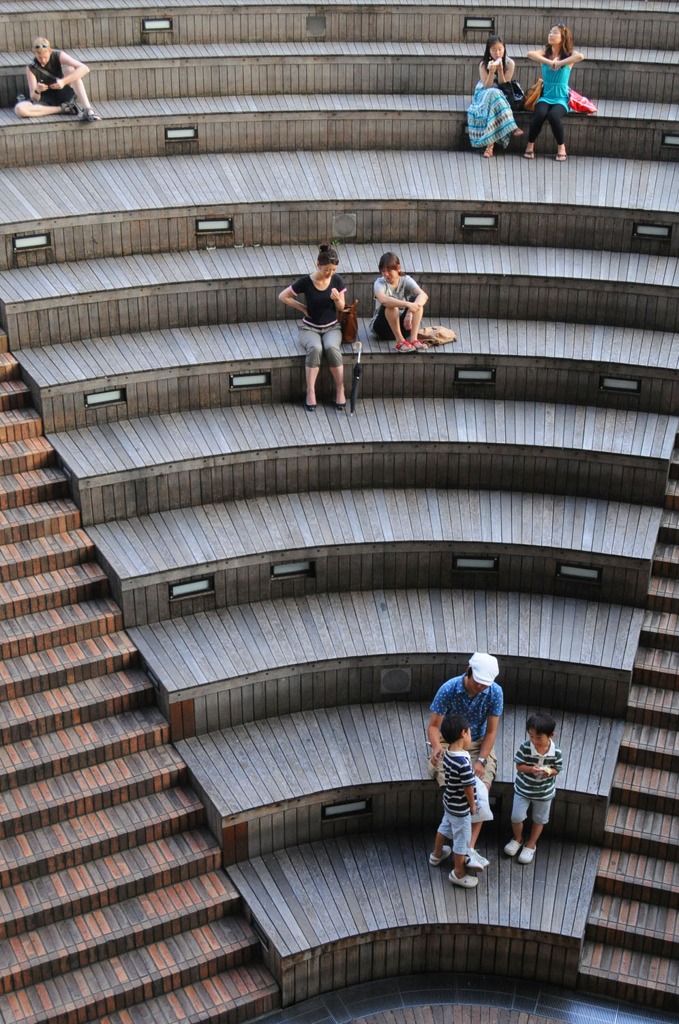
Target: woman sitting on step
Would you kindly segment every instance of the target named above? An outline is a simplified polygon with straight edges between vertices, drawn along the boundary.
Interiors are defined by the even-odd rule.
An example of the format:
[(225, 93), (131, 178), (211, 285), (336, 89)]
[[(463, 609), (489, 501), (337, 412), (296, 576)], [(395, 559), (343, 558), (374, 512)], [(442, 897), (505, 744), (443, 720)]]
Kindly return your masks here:
[(516, 124), (510, 104), (498, 86), (511, 81), (514, 75), (515, 63), (506, 53), (506, 47), (501, 37), (493, 35), (488, 38), (484, 55), (479, 65), (479, 81), (476, 86), (472, 103), (467, 113), (468, 128), (471, 145), (475, 148), (484, 148), (484, 157), (491, 158), (494, 154), (494, 147), (497, 142), (505, 149), (512, 135), (520, 136), (524, 134)]
[[(381, 340), (387, 341), (396, 340), (395, 349), (400, 352), (410, 352), (427, 349), (428, 345), (418, 340), (418, 333), (422, 319), (424, 306), (428, 300), (428, 296), (412, 277), (404, 273), (401, 267), (399, 258), (394, 252), (386, 252), (381, 256), (378, 266), (381, 276), (374, 283), (375, 307), (374, 314), (370, 323), (370, 330)], [(410, 335), (407, 340), (403, 334)]]
[(319, 246), (316, 269), (313, 273), (299, 278), (279, 294), (279, 300), (304, 314), (300, 326), (300, 341), (305, 351), (306, 385), (305, 407), (309, 413), (316, 410), (315, 384), (320, 370), (322, 352), (325, 351), (336, 389), (335, 406), (338, 411), (345, 410), (344, 374), (343, 359), (341, 350), (342, 334), (338, 319), (345, 306), (345, 286), (343, 280), (335, 271), (339, 263), (338, 253), (328, 242)]
[(573, 49), (573, 38), (570, 30), (565, 24), (557, 24), (550, 29), (544, 51), (529, 51), (527, 57), (542, 65), (542, 75), (543, 85), (541, 97), (536, 104), (529, 131), (528, 143), (523, 157), (534, 160), (534, 144), (542, 129), (544, 122), (548, 120), (557, 144), (556, 160), (560, 162), (566, 161), (567, 157), (562, 119), (569, 109), (569, 81), (572, 65), (583, 60), (585, 56)]
[(89, 72), (89, 68), (76, 58), (59, 49), (52, 49), (50, 41), (43, 37), (37, 37), (32, 44), (34, 59), (26, 68), (29, 98), (19, 100), (14, 109), (19, 117), (36, 117), (55, 114), (65, 114), (78, 115), (79, 120), (91, 122), (101, 120), (100, 115), (92, 108), (82, 80)]

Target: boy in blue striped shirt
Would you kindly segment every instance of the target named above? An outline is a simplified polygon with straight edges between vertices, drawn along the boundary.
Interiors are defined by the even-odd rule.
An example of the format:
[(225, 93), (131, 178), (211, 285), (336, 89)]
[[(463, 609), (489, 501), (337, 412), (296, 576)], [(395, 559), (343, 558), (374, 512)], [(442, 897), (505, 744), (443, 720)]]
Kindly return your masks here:
[(504, 847), (504, 853), (513, 857), (521, 848), (523, 841), (523, 825), (530, 807), (532, 810), (532, 824), (529, 837), (518, 857), (519, 864), (529, 864), (534, 860), (536, 845), (545, 825), (549, 820), (552, 802), (555, 796), (556, 776), (563, 770), (563, 758), (561, 750), (555, 745), (553, 739), (556, 727), (555, 719), (546, 712), (532, 714), (527, 720), (526, 727), (529, 738), (522, 743), (515, 755), (516, 773), (514, 787), (514, 799), (511, 817), (513, 837)]
[(454, 857), (454, 867), (449, 876), (450, 882), (458, 887), (471, 888), (478, 884), (478, 877), (466, 873), (465, 863), (468, 855), (471, 839), (471, 816), (476, 813), (476, 780), (470, 757), (467, 751), (472, 741), (469, 721), (461, 715), (447, 715), (440, 723), (440, 735), (447, 747), (443, 755), (443, 767), (445, 775), (445, 785), (443, 793), (444, 814), (435, 838), (434, 849), (428, 860), (433, 867), (441, 863), (451, 854), (451, 845), (445, 845), (446, 838), (452, 841), (452, 850)]

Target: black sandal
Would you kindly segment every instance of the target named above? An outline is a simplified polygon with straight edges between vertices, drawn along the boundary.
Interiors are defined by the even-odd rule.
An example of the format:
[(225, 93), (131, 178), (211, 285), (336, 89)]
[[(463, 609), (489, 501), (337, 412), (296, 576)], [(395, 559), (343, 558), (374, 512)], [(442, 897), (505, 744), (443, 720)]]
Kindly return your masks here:
[(82, 110), (79, 115), (79, 120), (85, 122), (92, 122), (101, 120), (101, 116), (95, 112), (93, 108), (89, 107)]

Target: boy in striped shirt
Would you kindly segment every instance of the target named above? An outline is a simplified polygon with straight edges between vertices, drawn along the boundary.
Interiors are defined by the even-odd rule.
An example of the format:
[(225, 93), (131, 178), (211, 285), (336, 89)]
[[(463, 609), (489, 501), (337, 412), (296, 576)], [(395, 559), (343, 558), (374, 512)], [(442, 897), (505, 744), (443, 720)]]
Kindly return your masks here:
[[(556, 727), (555, 719), (547, 713), (535, 713), (528, 718), (526, 728), (529, 738), (522, 743), (515, 755), (516, 773), (514, 788), (514, 799), (511, 817), (513, 837), (504, 847), (504, 852), (512, 857), (521, 849), (518, 860), (522, 864), (530, 864), (534, 859), (537, 842), (550, 816), (551, 805), (555, 795), (556, 777), (563, 769), (562, 751), (555, 745), (553, 739)], [(532, 825), (528, 840), (523, 847), (523, 824), (532, 806)]]
[(470, 757), (467, 751), (472, 742), (470, 724), (464, 716), (453, 714), (444, 717), (440, 725), (440, 735), (447, 747), (443, 755), (443, 767), (445, 775), (445, 785), (443, 793), (444, 814), (435, 838), (434, 849), (428, 860), (433, 867), (441, 863), (451, 854), (451, 845), (445, 845), (446, 838), (452, 841), (452, 850), (454, 857), (454, 867), (449, 876), (450, 882), (458, 887), (471, 888), (478, 884), (478, 877), (466, 873), (465, 863), (468, 856), (471, 839), (471, 816), (476, 813), (476, 780)]

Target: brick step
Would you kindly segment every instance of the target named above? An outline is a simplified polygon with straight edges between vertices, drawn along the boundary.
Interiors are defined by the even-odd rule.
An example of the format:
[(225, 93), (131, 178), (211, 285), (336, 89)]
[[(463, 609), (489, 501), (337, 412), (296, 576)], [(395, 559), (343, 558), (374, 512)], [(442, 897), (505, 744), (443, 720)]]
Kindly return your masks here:
[(654, 647), (644, 647), (640, 646), (637, 651), (633, 673), (633, 682), (638, 685), (656, 687), (671, 690), (679, 690), (679, 656), (678, 652), (662, 650)]
[(663, 727), (674, 729), (679, 729), (679, 690), (669, 690), (633, 684), (630, 688), (630, 695), (628, 700), (627, 719), (632, 722), (648, 726)]
[(13, 658), (69, 643), (73, 643), (119, 630), (123, 624), (121, 610), (115, 602), (107, 597), (98, 600), (86, 601), (24, 615), (17, 618), (0, 620), (0, 657)]
[(604, 834), (604, 845), (608, 848), (646, 855), (658, 858), (679, 859), (679, 817), (611, 802), (609, 806)]
[(661, 649), (679, 652), (679, 616), (670, 612), (659, 612), (651, 610), (646, 610), (640, 635), (640, 644), (644, 646), (650, 646)]
[(47, 652), (40, 652), (0, 662), (0, 701), (84, 681), (84, 680), (135, 667), (139, 659), (138, 651), (126, 633), (122, 631), (102, 637), (95, 637), (87, 641), (56, 647)]
[(241, 1024), (265, 1014), (280, 1006), (280, 989), (273, 977), (262, 965), (250, 963), (219, 974), (204, 982), (198, 982), (175, 990), (172, 994), (146, 1000), (125, 1010), (99, 1018), (91, 1024), (159, 1024), (170, 1021), (179, 1024)]
[(679, 580), (673, 579), (666, 576), (654, 576), (650, 579), (647, 604), (647, 609), (657, 612), (662, 612), (675, 614), (679, 613)]
[(628, 722), (625, 727), (618, 755), (619, 760), (628, 764), (641, 765), (665, 772), (679, 772), (679, 733), (674, 729), (661, 728)]
[(0, 583), (0, 620), (14, 620), (18, 616), (35, 613), (94, 599), (107, 597), (109, 592), (109, 582), (105, 572), (96, 562), (88, 562), (45, 573)]
[(31, 405), (31, 393), (29, 387), (19, 378), (9, 380), (0, 378), (0, 411), (5, 411), (24, 408)]
[(16, 474), (10, 474), (0, 478), (0, 508), (5, 509), (68, 496), (69, 490), (67, 477), (59, 468), (49, 468), (34, 470)]
[(679, 814), (679, 772), (672, 772), (662, 769), (630, 764), (618, 763), (616, 766), (611, 796), (617, 803), (643, 808), (669, 814)]
[(237, 911), (240, 897), (222, 870), (176, 883), (82, 915), (37, 929), (30, 933), (0, 942), (0, 991), (7, 993), (94, 963), (129, 952), (151, 942), (159, 942), (174, 935), (200, 927)]
[(676, 1010), (676, 1001), (679, 982), (679, 961), (674, 958), (663, 958), (651, 953), (632, 952), (623, 947), (585, 940), (578, 973), (578, 988), (590, 992), (661, 1009)]
[(107, 961), (77, 969), (13, 993), (0, 996), (0, 1018), (18, 1024), (83, 1024), (94, 1016), (115, 1011), (186, 985), (250, 961), (257, 953), (257, 940), (253, 930), (242, 918), (228, 917), (115, 957)]
[(641, 902), (636, 900), (594, 893), (586, 930), (586, 937), (591, 940), (616, 945), (624, 945), (627, 950), (654, 953), (660, 956), (676, 956), (679, 951), (679, 915), (676, 909)]
[(0, 749), (0, 792), (102, 763), (169, 742), (169, 724), (158, 708), (144, 708), (123, 713), (112, 718), (100, 719), (45, 735), (6, 745)]
[(30, 470), (45, 468), (56, 464), (56, 454), (52, 446), (44, 436), (39, 437), (14, 440), (0, 445), (0, 471), (1, 475), (21, 473)]
[(51, 534), (16, 542), (8, 542), (0, 548), (0, 581), (5, 582), (27, 576), (51, 572), (96, 559), (96, 547), (84, 530), (76, 529), (68, 532)]
[(32, 408), (25, 408), (0, 412), (0, 444), (18, 439), (42, 436), (43, 432), (42, 417)]
[(18, 543), (22, 541), (78, 529), (81, 521), (80, 513), (74, 502), (69, 499), (59, 499), (0, 511), (0, 544)]
[(188, 783), (188, 772), (185, 764), (173, 746), (167, 745), (153, 747), (96, 765), (66, 773), (0, 793), (0, 838), (51, 825), (69, 818), (83, 815), (160, 791)]
[(0, 939), (22, 934), (36, 928), (103, 907), (219, 868), (221, 864), (221, 850), (208, 830), (194, 829), (109, 854), (95, 860), (0, 889)]
[(12, 885), (104, 857), (116, 852), (203, 825), (204, 809), (195, 792), (181, 787), (148, 796), (21, 835), (0, 840), (0, 886)]
[(604, 893), (675, 908), (679, 908), (679, 863), (619, 850), (603, 849), (597, 873), (596, 886), (597, 891)]
[(19, 379), (20, 375), (20, 369), (18, 361), (10, 352), (2, 351), (0, 354), (0, 380), (6, 381)]
[(11, 743), (96, 719), (111, 717), (127, 710), (153, 705), (155, 701), (153, 687), (146, 673), (140, 669), (96, 677), (75, 684), (0, 702), (0, 743)]

